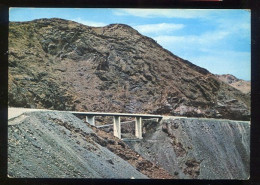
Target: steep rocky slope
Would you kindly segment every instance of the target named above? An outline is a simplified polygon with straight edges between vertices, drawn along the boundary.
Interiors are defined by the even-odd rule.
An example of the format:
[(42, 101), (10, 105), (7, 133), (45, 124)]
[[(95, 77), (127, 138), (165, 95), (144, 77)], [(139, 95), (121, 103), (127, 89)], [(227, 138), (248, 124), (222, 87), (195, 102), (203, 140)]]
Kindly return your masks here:
[(250, 123), (245, 121), (244, 122), (238, 121), (225, 120), (189, 118), (168, 118), (163, 120), (161, 125), (155, 122), (146, 122), (144, 129), (146, 132), (142, 141), (138, 142), (126, 141), (131, 147), (146, 158), (154, 162), (165, 169), (172, 174), (182, 179), (188, 179), (192, 178), (201, 179), (249, 179), (250, 159)]
[(224, 118), (246, 120), (250, 120), (250, 98), (231, 86), (219, 80), (206, 70), (176, 56), (164, 49), (153, 40), (140, 34), (129, 26), (120, 24), (113, 24), (103, 27), (90, 27), (70, 21), (59, 19), (41, 19), (28, 22), (11, 22), (9, 32), (9, 106), (86, 111), (124, 112), (137, 113), (154, 113), (158, 114)]
[(235, 88), (241, 91), (241, 92), (246, 94), (251, 92), (251, 83), (252, 82), (243, 80), (236, 78), (235, 76), (228, 74), (224, 74), (226, 75), (216, 75), (218, 78), (219, 79)]
[(162, 179), (165, 178), (169, 179), (174, 177), (154, 163), (147, 160), (130, 148), (122, 141), (112, 135), (113, 134), (103, 133), (85, 123), (70, 113), (62, 112), (28, 112), (23, 114), (8, 121), (8, 177), (31, 178), (117, 178), (115, 179), (126, 178), (128, 179), (133, 178), (158, 178)]

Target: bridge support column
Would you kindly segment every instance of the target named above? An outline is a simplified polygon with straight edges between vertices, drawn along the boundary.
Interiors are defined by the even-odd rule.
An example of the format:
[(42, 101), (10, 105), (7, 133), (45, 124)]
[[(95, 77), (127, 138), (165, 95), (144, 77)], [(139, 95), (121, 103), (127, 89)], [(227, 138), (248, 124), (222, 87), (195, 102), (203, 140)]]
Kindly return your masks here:
[(114, 116), (113, 119), (113, 128), (114, 136), (119, 137), (117, 138), (121, 139), (121, 127), (120, 120), (120, 116)]
[(142, 118), (140, 117), (136, 117), (135, 128), (135, 136), (140, 139), (142, 139)]
[(86, 119), (87, 122), (91, 125), (95, 126), (95, 116), (87, 116)]

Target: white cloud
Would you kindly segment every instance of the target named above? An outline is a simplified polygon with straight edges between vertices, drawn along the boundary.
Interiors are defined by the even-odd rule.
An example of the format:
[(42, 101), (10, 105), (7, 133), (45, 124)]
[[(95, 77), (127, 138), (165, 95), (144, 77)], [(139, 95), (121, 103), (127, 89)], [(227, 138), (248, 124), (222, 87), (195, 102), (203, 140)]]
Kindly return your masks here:
[(192, 35), (180, 36), (162, 35), (154, 37), (155, 40), (164, 47), (167, 48), (171, 48), (172, 52), (174, 49), (179, 50), (179, 48), (191, 50), (191, 49), (195, 49), (199, 51), (202, 51), (206, 49), (217, 47), (222, 43), (221, 41), (225, 40), (225, 39), (229, 34), (228, 32), (224, 31), (217, 31), (213, 32), (207, 32), (203, 34), (199, 35)]
[(238, 18), (222, 19), (216, 19), (216, 22), (218, 26), (219, 31), (220, 30), (225, 30), (233, 34), (233, 35), (235, 34), (239, 37), (241, 37), (246, 38), (244, 37), (250, 38), (251, 31), (250, 16), (245, 17), (241, 16), (238, 20)]
[(176, 55), (189, 61), (197, 65), (207, 69), (213, 73), (218, 74), (232, 74), (239, 78), (246, 80), (250, 80), (250, 72), (251, 56), (250, 51), (236, 51), (231, 49), (229, 45), (227, 39), (233, 34), (230, 32), (217, 30), (219, 31), (209, 32), (199, 35), (175, 36), (158, 36), (154, 38), (159, 44), (171, 51)]
[[(120, 10), (113, 11), (115, 15), (120, 16), (130, 15), (139, 17), (150, 18), (157, 17), (176, 18), (205, 18), (216, 11), (212, 10), (200, 9), (195, 10), (187, 9), (120, 9)], [(220, 10), (217, 11), (220, 12)]]
[(86, 20), (84, 20), (80, 18), (75, 18), (77, 19), (73, 19), (73, 21), (83, 24), (88, 26), (99, 27), (105, 26), (108, 24), (101, 22), (97, 22)]
[(166, 34), (176, 30), (179, 30), (185, 27), (184, 26), (183, 24), (175, 24), (165, 23), (161, 23), (159, 24), (149, 24), (134, 26), (134, 28), (138, 30), (140, 33), (145, 34)]
[(232, 74), (241, 79), (248, 80), (250, 80), (251, 76), (251, 56), (250, 52), (227, 51), (225, 50), (219, 50), (217, 51), (210, 51), (206, 54), (205, 55), (193, 56), (189, 56), (188, 59), (189, 60), (193, 63), (207, 69), (213, 73), (218, 74)]

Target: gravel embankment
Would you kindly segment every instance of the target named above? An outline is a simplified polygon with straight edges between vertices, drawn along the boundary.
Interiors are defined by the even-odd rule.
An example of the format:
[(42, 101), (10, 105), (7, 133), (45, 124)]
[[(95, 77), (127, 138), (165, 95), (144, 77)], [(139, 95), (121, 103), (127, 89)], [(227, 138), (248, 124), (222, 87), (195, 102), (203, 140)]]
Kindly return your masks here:
[(9, 119), (8, 126), (8, 177), (48, 178), (132, 178), (148, 178), (138, 171), (131, 165), (127, 162), (113, 153), (105, 147), (101, 146), (97, 141), (101, 139), (85, 123), (70, 113), (55, 112), (46, 112), (30, 112), (22, 113), (20, 116)]

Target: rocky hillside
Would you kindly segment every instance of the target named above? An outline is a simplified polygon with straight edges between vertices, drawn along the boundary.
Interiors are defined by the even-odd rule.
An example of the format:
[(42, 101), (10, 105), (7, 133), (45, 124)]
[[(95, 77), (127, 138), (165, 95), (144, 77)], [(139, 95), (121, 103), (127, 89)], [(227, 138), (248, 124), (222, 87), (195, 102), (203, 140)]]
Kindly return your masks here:
[(49, 109), (91, 111), (146, 113), (152, 113), (168, 115), (180, 115), (202, 117), (227, 118), (231, 119), (250, 120), (250, 97), (231, 86), (217, 79), (217, 77), (206, 70), (176, 56), (159, 45), (152, 39), (142, 35), (129, 26), (120, 24), (113, 24), (103, 27), (89, 27), (75, 22), (59, 19), (40, 19), (28, 22), (11, 22), (9, 32), (9, 106), (18, 107), (45, 108)]
[(216, 75), (219, 79), (235, 88), (241, 91), (241, 92), (246, 94), (251, 92), (251, 82), (249, 81), (247, 81), (239, 79), (232, 75), (228, 74), (223, 74), (225, 75)]
[(162, 120), (162, 124), (156, 124), (156, 122), (148, 122), (144, 125), (144, 129), (146, 132), (142, 141), (138, 142), (128, 141), (127, 143), (136, 151), (146, 158), (154, 162), (165, 169), (171, 174), (176, 176), (181, 179), (245, 179), (243, 180), (249, 179), (250, 173), (250, 123), (248, 122), (226, 120), (197, 118), (167, 118)]

